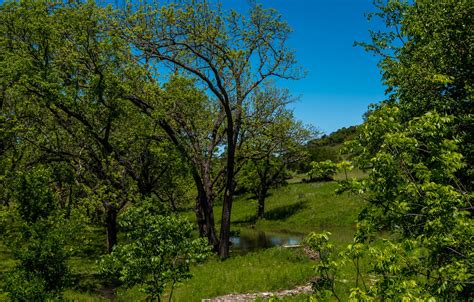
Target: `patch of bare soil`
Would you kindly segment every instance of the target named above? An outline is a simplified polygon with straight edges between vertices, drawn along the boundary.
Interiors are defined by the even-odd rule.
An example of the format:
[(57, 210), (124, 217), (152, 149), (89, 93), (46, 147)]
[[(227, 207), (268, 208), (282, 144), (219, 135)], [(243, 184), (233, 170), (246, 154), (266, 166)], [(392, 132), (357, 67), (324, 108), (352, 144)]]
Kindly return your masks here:
[(290, 296), (294, 296), (302, 294), (307, 294), (312, 293), (311, 283), (304, 285), (295, 287), (294, 289), (282, 290), (274, 292), (262, 292), (254, 293), (234, 294), (230, 294), (209, 299), (203, 299), (202, 302), (248, 302), (253, 301), (259, 298), (268, 299), (266, 298), (276, 297), (280, 298)]

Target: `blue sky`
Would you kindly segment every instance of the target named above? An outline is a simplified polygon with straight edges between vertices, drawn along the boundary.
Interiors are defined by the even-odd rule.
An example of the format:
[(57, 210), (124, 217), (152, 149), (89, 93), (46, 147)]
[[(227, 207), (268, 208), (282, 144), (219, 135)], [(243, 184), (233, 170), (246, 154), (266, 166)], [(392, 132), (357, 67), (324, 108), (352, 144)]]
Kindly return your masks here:
[[(378, 102), (384, 98), (384, 88), (381, 83), (381, 78), (379, 70), (376, 66), (378, 59), (371, 54), (366, 52), (360, 47), (353, 47), (354, 41), (369, 41), (368, 29), (381, 28), (381, 24), (374, 21), (368, 22), (363, 13), (374, 11), (372, 0), (260, 0), (265, 7), (272, 7), (278, 10), (294, 30), (291, 36), (290, 45), (296, 52), (297, 58), (301, 65), (307, 70), (308, 74), (306, 78), (296, 81), (278, 81), (278, 84), (289, 88), (293, 95), (300, 96), (301, 100), (293, 105), (296, 117), (306, 123), (310, 123), (327, 134), (340, 128), (358, 124), (362, 122), (362, 116), (370, 103)], [(228, 0), (224, 6), (237, 8), (233, 5), (245, 5), (246, 0)]]

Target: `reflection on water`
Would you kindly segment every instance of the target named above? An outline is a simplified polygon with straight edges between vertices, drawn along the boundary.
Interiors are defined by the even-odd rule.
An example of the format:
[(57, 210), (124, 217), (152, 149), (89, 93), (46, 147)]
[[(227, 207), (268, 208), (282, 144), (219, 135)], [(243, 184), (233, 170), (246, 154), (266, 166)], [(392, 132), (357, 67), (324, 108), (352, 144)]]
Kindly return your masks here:
[(271, 233), (267, 232), (244, 229), (242, 229), (239, 235), (230, 237), (230, 240), (232, 244), (231, 251), (235, 253), (242, 254), (248, 252), (271, 247), (287, 245), (295, 245), (300, 244), (304, 236), (303, 235), (299, 235), (283, 233)]

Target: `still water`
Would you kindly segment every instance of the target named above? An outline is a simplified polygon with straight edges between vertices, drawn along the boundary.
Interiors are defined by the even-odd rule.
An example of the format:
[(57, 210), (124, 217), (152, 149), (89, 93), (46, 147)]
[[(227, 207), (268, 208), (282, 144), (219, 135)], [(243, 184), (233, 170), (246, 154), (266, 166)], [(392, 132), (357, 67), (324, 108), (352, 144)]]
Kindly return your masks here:
[(298, 234), (279, 233), (258, 231), (250, 229), (241, 229), (239, 233), (234, 236), (231, 236), (230, 240), (232, 244), (231, 247), (231, 252), (237, 254), (244, 254), (253, 251), (277, 246), (290, 245), (299, 245), (305, 236)]

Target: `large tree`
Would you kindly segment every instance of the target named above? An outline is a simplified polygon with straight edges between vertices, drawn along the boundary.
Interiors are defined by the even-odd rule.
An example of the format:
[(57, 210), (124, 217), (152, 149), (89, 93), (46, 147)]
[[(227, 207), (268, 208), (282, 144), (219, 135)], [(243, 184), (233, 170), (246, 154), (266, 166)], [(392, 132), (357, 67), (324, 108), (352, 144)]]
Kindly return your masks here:
[(225, 139), (225, 180), (219, 249), (220, 256), (224, 258), (229, 256), (229, 242), (232, 202), (235, 184), (234, 178), (235, 174), (236, 150), (240, 140), (244, 102), (258, 86), (271, 77), (288, 78), (298, 78), (299, 70), (295, 69), (295, 58), (293, 52), (287, 48), (287, 41), (290, 29), (275, 10), (265, 9), (259, 5), (252, 6), (247, 14), (242, 15), (234, 11), (227, 12), (222, 10), (220, 5), (204, 1), (186, 1), (160, 6), (156, 3), (132, 8), (124, 13), (123, 33), (135, 47), (137, 55), (146, 66), (167, 68), (180, 71), (199, 80), (208, 93), (219, 105), (224, 114)]
[[(472, 88), (473, 6), (470, 1), (421, 1), (377, 1), (378, 10), (373, 16), (381, 17), (387, 24), (387, 31), (372, 32), (373, 42), (362, 45), (382, 56), (380, 64), (390, 99), (375, 106), (360, 129), (359, 135), (351, 145), (358, 166), (369, 171), (367, 179), (344, 182), (346, 187), (356, 193), (363, 193), (368, 203), (359, 216), (358, 231), (354, 245), (349, 246), (349, 253), (356, 266), (361, 255), (369, 254), (371, 272), (377, 275), (376, 282), (371, 285), (356, 286), (351, 293), (354, 300), (395, 300), (412, 299), (458, 301), (472, 298), (472, 277), (473, 249), (470, 243), (474, 234), (472, 219), (472, 136), (474, 132), (472, 126)], [(378, 246), (364, 247), (380, 229), (391, 235)]]
[(21, 121), (24, 132), (17, 131), (14, 142), (18, 145), (28, 145), (32, 151), (28, 155), (28, 165), (60, 163), (67, 166), (73, 171), (75, 179), (93, 205), (101, 205), (105, 214), (108, 251), (117, 243), (117, 216), (120, 210), (139, 194), (150, 195), (157, 185), (162, 167), (153, 152), (157, 145), (156, 123), (137, 110), (135, 105), (124, 96), (137, 89), (142, 89), (143, 75), (131, 59), (129, 45), (110, 31), (111, 22), (108, 18), (112, 13), (111, 9), (99, 7), (92, 2), (87, 3), (12, 2), (3, 4), (1, 8), (0, 43), (2, 52), (1, 64), (5, 67), (2, 71), (3, 100), (7, 100)]
[(196, 87), (196, 81), (175, 75), (169, 82), (165, 84), (160, 104), (164, 114), (158, 117), (159, 124), (190, 166), (191, 174), (197, 190), (197, 200), (195, 209), (200, 235), (208, 238), (208, 242), (217, 251), (219, 244), (219, 239), (215, 229), (213, 206), (217, 194), (216, 185), (220, 184), (224, 169), (217, 159), (219, 153), (218, 149), (222, 147), (224, 136), (224, 112), (218, 104), (211, 102), (208, 96), (201, 90)]
[(473, 51), (473, 4), (468, 0), (454, 1), (415, 1), (411, 4), (407, 1), (389, 1), (379, 0), (375, 2), (377, 11), (368, 15), (372, 18), (378, 18), (387, 24), (385, 29), (370, 31), (372, 41), (367, 43), (358, 43), (381, 58), (379, 64), (383, 77), (383, 82), (387, 87), (388, 103), (398, 104), (402, 110), (405, 121), (421, 116), (430, 110), (445, 114), (454, 115), (453, 132), (457, 133), (463, 142), (460, 146), (468, 165), (459, 172), (464, 184), (472, 189), (473, 185), (474, 148), (473, 123), (474, 106), (472, 100), (474, 72), (472, 55)]

